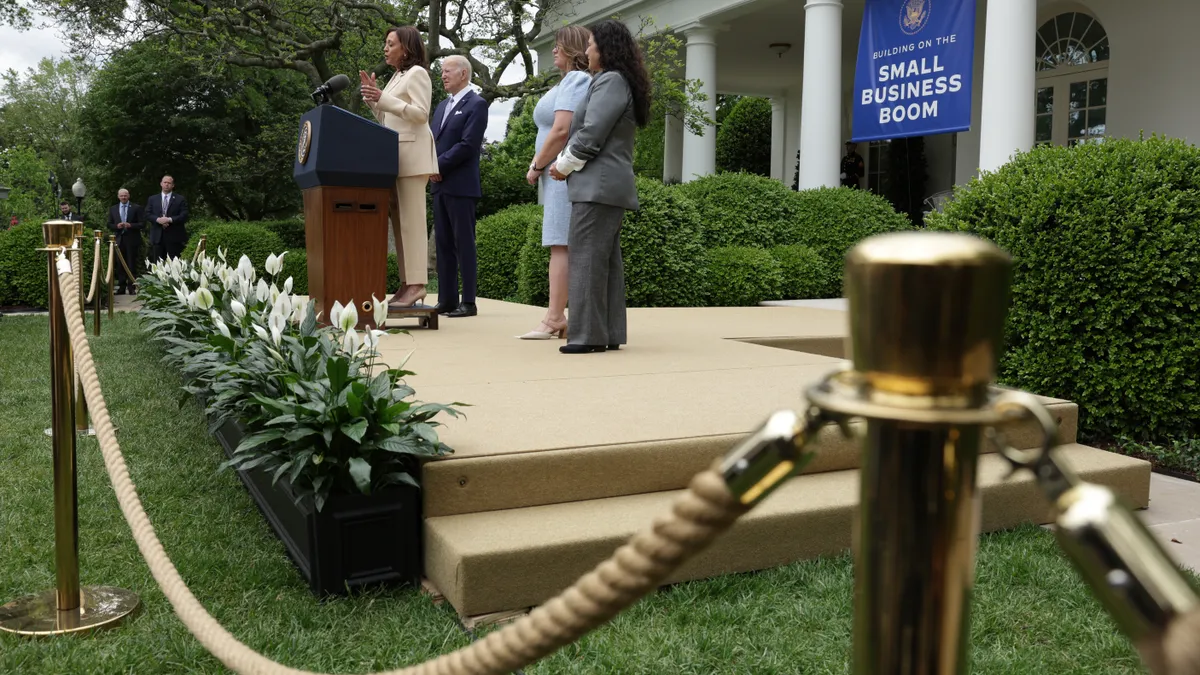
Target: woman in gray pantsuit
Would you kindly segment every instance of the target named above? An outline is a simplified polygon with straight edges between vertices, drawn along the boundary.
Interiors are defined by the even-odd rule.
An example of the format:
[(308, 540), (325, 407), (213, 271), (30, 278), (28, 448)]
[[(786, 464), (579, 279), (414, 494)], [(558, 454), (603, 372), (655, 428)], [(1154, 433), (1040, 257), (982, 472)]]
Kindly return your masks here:
[(633, 153), (636, 128), (648, 123), (650, 104), (650, 84), (641, 52), (628, 28), (620, 21), (606, 20), (593, 25), (587, 51), (590, 70), (595, 74), (586, 96), (574, 113), (569, 140), (549, 172), (557, 180), (567, 179), (572, 210), (568, 244), (570, 252), (569, 275), (570, 320), (567, 345), (559, 348), (562, 353), (577, 354), (615, 350), (627, 342), (625, 290), (619, 232), (626, 211), (639, 208), (633, 166)]

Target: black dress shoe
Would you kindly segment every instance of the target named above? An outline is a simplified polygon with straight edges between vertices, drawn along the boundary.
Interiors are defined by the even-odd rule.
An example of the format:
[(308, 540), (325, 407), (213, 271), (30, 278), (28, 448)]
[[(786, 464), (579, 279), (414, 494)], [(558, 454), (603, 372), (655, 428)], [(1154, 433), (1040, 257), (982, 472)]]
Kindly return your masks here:
[(448, 315), (452, 312), (456, 311), (459, 307), (458, 303), (438, 303), (435, 307), (435, 309), (439, 315)]
[(123, 295), (127, 294), (127, 288), (123, 286), (121, 286), (115, 291), (115, 295)]
[(607, 349), (605, 345), (591, 345), (569, 344), (559, 347), (560, 353), (569, 354), (603, 353)]
[(476, 316), (477, 314), (477, 308), (475, 303), (461, 303), (457, 308), (447, 314), (448, 317), (453, 318)]
[(621, 345), (619, 344), (611, 344), (607, 345), (607, 350), (610, 351), (616, 351), (620, 350)]

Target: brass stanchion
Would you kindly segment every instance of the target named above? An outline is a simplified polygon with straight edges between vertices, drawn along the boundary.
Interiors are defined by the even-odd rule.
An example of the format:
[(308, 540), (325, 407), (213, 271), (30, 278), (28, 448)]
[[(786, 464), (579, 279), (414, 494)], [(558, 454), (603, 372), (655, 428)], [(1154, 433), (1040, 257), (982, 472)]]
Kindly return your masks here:
[(195, 250), (194, 249), (193, 257), (191, 262), (194, 264), (206, 254), (206, 235), (201, 234)]
[(45, 248), (39, 250), (47, 253), (50, 309), (50, 345), (54, 490), (55, 554), (56, 586), (53, 590), (22, 598), (0, 607), (0, 630), (25, 635), (50, 635), (78, 632), (114, 625), (134, 612), (140, 604), (137, 595), (125, 590), (111, 587), (80, 587), (78, 556), (78, 526), (76, 468), (76, 436), (73, 424), (76, 402), (72, 387), (75, 372), (66, 318), (63, 310), (56, 261), (58, 255), (71, 249), (72, 236), (78, 224), (67, 221), (51, 221), (43, 224)]
[[(114, 296), (114, 285), (112, 275), (106, 276), (108, 304), (108, 317), (111, 322), (114, 318)], [(115, 245), (115, 236), (110, 233), (107, 237), (108, 249), (109, 253), (108, 260), (109, 260), (108, 269), (110, 273), (114, 271), (114, 262), (116, 246)]]

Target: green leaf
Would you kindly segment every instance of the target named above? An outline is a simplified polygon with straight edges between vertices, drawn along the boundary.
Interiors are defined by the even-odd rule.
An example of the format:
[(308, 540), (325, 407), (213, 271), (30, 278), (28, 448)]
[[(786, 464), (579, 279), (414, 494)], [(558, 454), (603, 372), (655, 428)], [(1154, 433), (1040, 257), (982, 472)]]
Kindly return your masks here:
[(347, 408), (352, 416), (357, 417), (362, 416), (363, 404), (359, 396), (352, 391), (345, 391)]
[(340, 357), (329, 358), (326, 364), (326, 373), (329, 379), (331, 391), (341, 393), (347, 382), (349, 371), (349, 363), (347, 359)]
[(249, 435), (242, 439), (235, 451), (239, 453), (262, 445), (271, 441), (279, 439), (284, 435), (284, 431), (279, 429), (273, 429)]
[(391, 383), (388, 373), (385, 371), (376, 376), (371, 382), (370, 387), (370, 393), (373, 398), (378, 400), (387, 398)]
[(320, 434), (319, 430), (309, 427), (299, 427), (288, 431), (284, 436), (285, 441), (294, 442), (310, 436)]
[(395, 484), (399, 483), (406, 484), (418, 489), (421, 487), (415, 479), (407, 472), (394, 472), (386, 475), (384, 479), (384, 484)]
[(340, 428), (341, 432), (352, 440), (357, 443), (361, 441), (368, 429), (368, 422), (363, 419), (359, 419), (351, 423), (343, 424)]
[(236, 344), (233, 339), (225, 337), (224, 335), (218, 334), (212, 334), (208, 336), (208, 343), (220, 350), (230, 354), (234, 354), (236, 350)]
[(280, 465), (275, 471), (272, 478), (272, 485), (276, 484), (281, 476), (290, 468), (291, 468), (295, 460), (291, 460)]
[(281, 424), (294, 424), (298, 422), (294, 414), (286, 414), (274, 418), (265, 424), (268, 426), (273, 426)]
[(349, 472), (356, 485), (361, 492), (365, 494), (370, 494), (371, 478), (371, 465), (364, 459), (357, 457), (351, 457), (349, 460)]
[(412, 430), (422, 439), (435, 446), (439, 443), (438, 436), (435, 430), (427, 424), (423, 423), (417, 423), (412, 425)]
[(408, 437), (392, 436), (381, 440), (378, 443), (379, 448), (389, 452), (422, 456), (434, 456), (433, 450), (421, 444), (415, 439)]

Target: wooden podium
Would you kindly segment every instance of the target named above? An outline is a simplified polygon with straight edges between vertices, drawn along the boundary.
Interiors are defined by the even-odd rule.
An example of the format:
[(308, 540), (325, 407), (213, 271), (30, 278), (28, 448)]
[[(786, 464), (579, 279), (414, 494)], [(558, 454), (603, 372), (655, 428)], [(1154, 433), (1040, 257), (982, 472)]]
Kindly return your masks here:
[[(373, 296), (388, 301), (387, 268), (389, 206), (399, 168), (397, 133), (383, 126), (326, 103), (306, 113), (301, 119), (293, 176), (303, 191), (308, 272), (309, 296), (314, 299), (322, 323), (328, 323), (330, 309), (335, 301), (347, 306), (353, 301), (359, 316), (358, 328), (373, 327)], [(437, 316), (432, 307), (418, 307), (393, 315), (418, 317), (423, 327), (437, 328)]]

